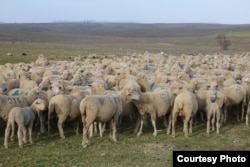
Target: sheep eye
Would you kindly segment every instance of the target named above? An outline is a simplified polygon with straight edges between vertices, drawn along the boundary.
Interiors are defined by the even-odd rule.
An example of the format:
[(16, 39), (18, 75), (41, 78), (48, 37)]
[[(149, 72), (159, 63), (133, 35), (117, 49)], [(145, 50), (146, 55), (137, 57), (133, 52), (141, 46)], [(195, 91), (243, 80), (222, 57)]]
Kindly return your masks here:
[(59, 87), (60, 91), (62, 88), (63, 87)]

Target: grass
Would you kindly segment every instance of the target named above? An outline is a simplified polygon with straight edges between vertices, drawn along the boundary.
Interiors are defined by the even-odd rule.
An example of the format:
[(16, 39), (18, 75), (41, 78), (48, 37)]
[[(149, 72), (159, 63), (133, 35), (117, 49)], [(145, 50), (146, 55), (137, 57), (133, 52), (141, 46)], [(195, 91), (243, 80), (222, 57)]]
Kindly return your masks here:
[[(244, 123), (231, 120), (222, 127), (219, 136), (213, 131), (208, 137), (206, 134), (206, 127), (204, 123), (199, 123), (193, 127), (193, 134), (191, 134), (189, 138), (184, 138), (184, 134), (182, 132), (182, 123), (178, 122), (176, 129), (176, 137), (174, 138), (165, 134), (165, 129), (158, 123), (159, 131), (157, 138), (152, 136), (152, 126), (144, 127), (142, 136), (138, 137), (133, 133), (134, 123), (128, 122), (124, 122), (118, 129), (117, 137), (118, 141), (116, 143), (109, 141), (108, 134), (108, 129), (103, 138), (96, 135), (91, 139), (91, 145), (84, 149), (81, 144), (82, 135), (76, 136), (68, 125), (65, 131), (66, 139), (61, 140), (57, 131), (56, 127), (54, 127), (51, 138), (46, 135), (37, 135), (37, 133), (32, 134), (35, 141), (35, 145), (25, 145), (23, 149), (18, 148), (17, 140), (9, 143), (9, 148), (0, 147), (0, 166), (66, 166), (89, 166), (93, 167), (98, 166), (113, 166), (117, 167), (130, 166), (171, 166), (172, 162), (172, 151), (175, 150), (250, 150), (250, 141), (248, 136), (249, 130)], [(0, 143), (3, 143), (3, 137), (0, 138)], [(39, 130), (35, 128), (36, 133)], [(0, 135), (3, 136), (3, 131)]]
[[(177, 55), (186, 54), (197, 55), (198, 53), (207, 54), (221, 53), (234, 55), (249, 51), (250, 38), (249, 37), (249, 26), (244, 27), (244, 29), (232, 27), (214, 26), (207, 28), (206, 25), (198, 25), (202, 27), (198, 31), (196, 25), (124, 25), (120, 24), (102, 25), (98, 24), (99, 28), (94, 24), (80, 25), (68, 25), (64, 27), (60, 24), (46, 25), (18, 25), (12, 25), (0, 26), (1, 30), (0, 35), (0, 64), (24, 62), (27, 63), (34, 62), (39, 54), (43, 54), (47, 57), (51, 59), (73, 60), (73, 57), (80, 56), (84, 58), (94, 54), (100, 56), (105, 56), (109, 57), (118, 56), (130, 56), (133, 52), (142, 53), (148, 51), (154, 53), (158, 53), (162, 51), (169, 55)], [(63, 167), (83, 166), (98, 167), (113, 167), (134, 166), (139, 167), (164, 166), (172, 166), (172, 150), (250, 150), (249, 130), (244, 123), (230, 120), (221, 128), (219, 136), (213, 132), (210, 136), (206, 136), (206, 127), (204, 123), (199, 123), (193, 127), (193, 133), (189, 138), (185, 138), (182, 129), (182, 123), (177, 123), (175, 139), (165, 133), (165, 129), (158, 123), (159, 132), (157, 137), (153, 137), (151, 124), (148, 128), (144, 127), (142, 136), (138, 137), (132, 132), (136, 124), (127, 121), (118, 127), (117, 137), (118, 141), (115, 143), (109, 141), (108, 136), (108, 130), (103, 138), (96, 135), (91, 140), (91, 145), (84, 150), (81, 145), (82, 135), (76, 136), (72, 131), (71, 126), (66, 126), (65, 131), (66, 139), (62, 140), (60, 139), (57, 128), (54, 126), (50, 139), (46, 134), (38, 135), (38, 127), (34, 128), (33, 140), (36, 142), (32, 145), (27, 145), (22, 149), (18, 148), (17, 139), (13, 142), (9, 142), (9, 149), (5, 149), (2, 145), (0, 148), (0, 166), (21, 166), (44, 167), (48, 166)], [(225, 33), (232, 44), (230, 50), (222, 51), (216, 44), (215, 37), (217, 33)], [(0, 144), (4, 142), (4, 130), (5, 126), (0, 125)], [(7, 52), (11, 52), (14, 56), (7, 56)], [(26, 52), (26, 56), (22, 55)]]

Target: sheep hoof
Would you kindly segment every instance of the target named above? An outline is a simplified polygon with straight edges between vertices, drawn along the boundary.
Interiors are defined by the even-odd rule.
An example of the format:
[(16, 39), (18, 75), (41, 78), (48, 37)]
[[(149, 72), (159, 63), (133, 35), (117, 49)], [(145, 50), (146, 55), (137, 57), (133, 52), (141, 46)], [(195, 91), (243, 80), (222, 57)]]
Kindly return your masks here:
[(156, 137), (157, 135), (157, 133), (153, 133), (153, 136)]
[(138, 137), (141, 136), (142, 133), (138, 132), (137, 135)]
[(19, 145), (19, 148), (23, 148), (23, 145)]
[(83, 148), (87, 148), (87, 144), (83, 144)]
[(4, 145), (5, 148), (8, 149), (8, 145)]
[(175, 135), (172, 135), (173, 138), (175, 138)]
[(10, 140), (13, 141), (14, 141), (14, 138), (12, 136)]

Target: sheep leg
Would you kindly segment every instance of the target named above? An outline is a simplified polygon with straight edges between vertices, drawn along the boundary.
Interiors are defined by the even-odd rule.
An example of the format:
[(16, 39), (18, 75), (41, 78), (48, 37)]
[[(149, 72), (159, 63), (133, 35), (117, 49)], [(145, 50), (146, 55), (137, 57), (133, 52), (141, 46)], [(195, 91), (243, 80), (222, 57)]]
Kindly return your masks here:
[(183, 124), (184, 122), (184, 124), (183, 128), (185, 137), (188, 137), (188, 125), (189, 119), (187, 116), (184, 120)]
[(12, 127), (11, 137), (11, 141), (14, 141), (14, 137), (15, 129), (15, 123), (12, 123), (11, 127)]
[(99, 129), (100, 137), (103, 137), (106, 127), (106, 122), (105, 124), (104, 122), (102, 127), (102, 122), (99, 122), (98, 126), (99, 124)]
[(154, 130), (153, 135), (154, 137), (157, 136), (157, 131), (156, 124), (155, 120), (151, 120)]
[(74, 130), (76, 133), (76, 135), (79, 135), (79, 122), (78, 117), (74, 122)]
[(137, 118), (136, 126), (134, 130), (134, 134), (135, 134), (139, 131), (141, 119), (141, 116), (137, 113), (136, 112)]
[(143, 126), (144, 115), (141, 115), (140, 118), (140, 125), (139, 132), (138, 130), (137, 136), (140, 136), (142, 134), (142, 130)]
[(93, 123), (92, 123), (89, 128), (88, 133), (89, 131), (89, 137), (92, 138), (93, 136)]
[(41, 114), (39, 114), (40, 124), (40, 131), (43, 135), (45, 132), (45, 117), (43, 113)]
[(33, 144), (32, 135), (32, 128), (33, 124), (31, 123), (28, 128), (29, 140), (30, 144)]
[(209, 135), (210, 131), (210, 120), (208, 118), (207, 123), (207, 135)]
[(207, 133), (209, 136), (210, 130), (210, 125), (211, 115), (210, 111), (206, 111), (208, 112), (207, 115)]
[(224, 119), (223, 121), (225, 124), (228, 118), (228, 109), (226, 107), (224, 114)]
[(221, 110), (220, 123), (221, 127), (223, 123), (223, 122), (225, 118), (225, 109), (223, 110), (222, 108)]
[(192, 134), (192, 127), (193, 121), (193, 117), (191, 117), (189, 121), (189, 133)]
[(220, 110), (218, 110), (216, 114), (216, 119), (217, 119), (216, 123), (217, 121), (216, 128), (217, 128), (216, 133), (219, 134), (220, 124)]
[(83, 148), (85, 148), (89, 145), (88, 132), (89, 129), (91, 124), (87, 124), (89, 125), (85, 124), (83, 128), (83, 137), (82, 144)]
[(215, 127), (215, 113), (213, 113), (212, 116), (211, 125), (212, 123), (212, 131), (216, 130), (215, 129), (214, 125)]
[(244, 106), (245, 106), (243, 102), (242, 103), (242, 107), (241, 111), (242, 109), (242, 114), (241, 121), (245, 120), (244, 119)]
[(249, 114), (246, 114), (246, 125), (249, 129)]
[(115, 142), (117, 141), (116, 136), (116, 130), (117, 132), (115, 122), (113, 118), (110, 122), (110, 139)]
[(168, 119), (167, 133), (167, 135), (170, 135), (171, 127), (171, 122), (172, 114), (169, 114)]
[[(11, 126), (8, 124), (5, 130), (5, 134), (4, 147), (7, 148), (8, 148), (8, 140), (10, 132), (10, 130)], [(12, 130), (13, 132), (13, 129)]]
[(23, 143), (25, 143), (26, 145), (27, 141), (27, 130), (25, 126), (21, 126), (21, 128), (23, 136), (22, 135), (23, 139)]
[(82, 144), (83, 148), (86, 148), (90, 143), (88, 135), (88, 130), (89, 132), (90, 127), (94, 120), (95, 119), (91, 117), (87, 118), (86, 117), (85, 115), (82, 115), (83, 129), (83, 137)]
[(94, 133), (97, 133), (97, 122), (94, 122)]
[(17, 134), (18, 138), (18, 143), (20, 148), (23, 148), (23, 144), (22, 139), (23, 135), (22, 137), (22, 131), (20, 126), (19, 125)]
[(177, 119), (176, 117), (178, 116), (174, 113), (173, 112), (172, 121), (172, 137), (175, 137), (175, 123)]
[(202, 122), (204, 123), (205, 122), (204, 115), (204, 111), (202, 111), (204, 110), (200, 111), (200, 117)]
[(156, 121), (156, 112), (155, 110), (155, 114), (152, 114), (150, 115), (152, 124), (153, 126), (154, 131), (153, 134), (154, 137), (157, 136), (157, 132), (156, 123), (155, 119)]
[(60, 117), (59, 115), (58, 123), (57, 124), (61, 139), (65, 139), (63, 128), (62, 126), (63, 126), (64, 121), (65, 121), (67, 116), (65, 115), (61, 115)]

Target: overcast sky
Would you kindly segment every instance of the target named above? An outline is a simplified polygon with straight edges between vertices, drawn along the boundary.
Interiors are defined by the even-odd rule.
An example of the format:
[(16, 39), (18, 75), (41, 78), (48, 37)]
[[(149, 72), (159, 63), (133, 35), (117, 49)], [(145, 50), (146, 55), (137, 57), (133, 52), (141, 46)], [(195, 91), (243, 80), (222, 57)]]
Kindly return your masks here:
[(0, 0), (0, 22), (11, 23), (35, 23), (42, 22), (65, 21), (94, 21), (125, 22), (154, 23), (211, 23), (234, 24), (250, 24), (250, 0)]

